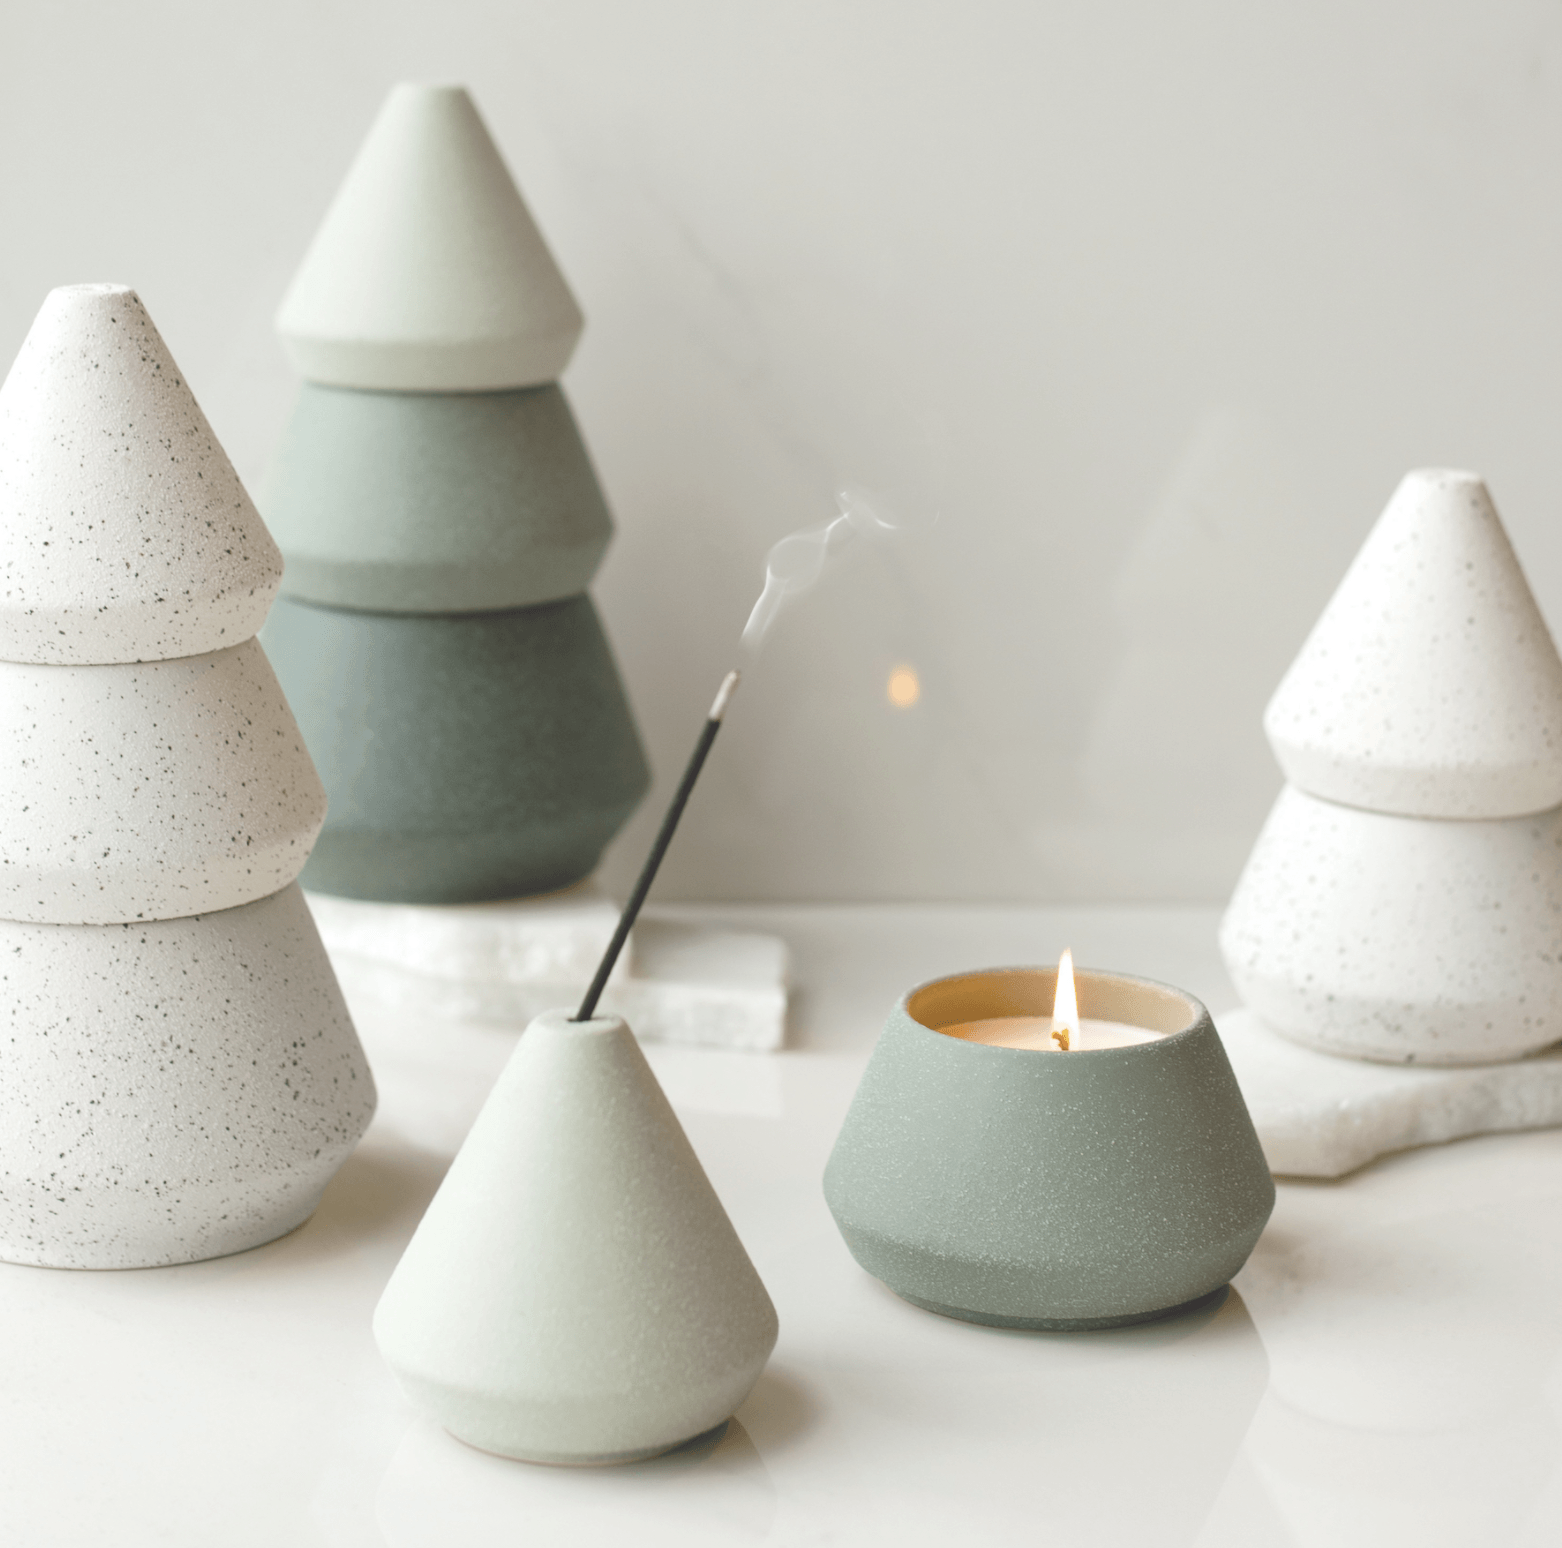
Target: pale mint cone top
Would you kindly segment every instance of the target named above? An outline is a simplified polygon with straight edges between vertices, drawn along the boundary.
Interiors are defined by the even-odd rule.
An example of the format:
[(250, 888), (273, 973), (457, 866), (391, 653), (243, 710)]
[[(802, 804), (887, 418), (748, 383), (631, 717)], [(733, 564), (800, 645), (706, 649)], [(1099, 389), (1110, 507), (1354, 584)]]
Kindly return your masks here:
[(76, 285), (50, 291), (0, 391), (0, 660), (84, 665), (172, 659), (239, 644), (257, 633), (281, 582), (282, 557), (136, 292), (120, 285)]
[(583, 328), (583, 316), (467, 91), (460, 87), (403, 83), (388, 96), (281, 304), (276, 325), (295, 368), (309, 380), (335, 386), (417, 392), (486, 391), (544, 384), (557, 379), (567, 364)]
[(1313, 795), (1375, 811), (1441, 818), (1502, 818), (1540, 811), (1562, 804), (1562, 663), (1484, 483), (1473, 473), (1423, 469), (1406, 475), (1270, 702), (1263, 723), (1287, 779)]

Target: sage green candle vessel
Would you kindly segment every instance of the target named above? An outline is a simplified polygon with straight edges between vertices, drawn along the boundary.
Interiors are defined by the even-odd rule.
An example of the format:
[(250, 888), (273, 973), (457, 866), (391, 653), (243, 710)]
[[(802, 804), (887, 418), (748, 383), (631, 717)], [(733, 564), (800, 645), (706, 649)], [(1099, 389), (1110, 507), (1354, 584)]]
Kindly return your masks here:
[(1152, 1319), (1197, 1303), (1223, 1287), (1247, 1260), (1270, 1214), (1276, 1193), (1255, 1131), (1211, 1017), (1199, 1000), (1150, 980), (1090, 971), (1075, 974), (1081, 1015), (1142, 1027), (1165, 1035), (1138, 1045), (1063, 1053), (996, 1047), (945, 1035), (941, 1028), (989, 1018), (1051, 1014), (1056, 974), (1052, 969), (997, 969), (936, 980), (913, 989), (896, 1005), (872, 1055), (824, 1174), (825, 1197), (850, 1251), (861, 1266), (914, 1305), (973, 1322), (1034, 1329), (1104, 1328)]

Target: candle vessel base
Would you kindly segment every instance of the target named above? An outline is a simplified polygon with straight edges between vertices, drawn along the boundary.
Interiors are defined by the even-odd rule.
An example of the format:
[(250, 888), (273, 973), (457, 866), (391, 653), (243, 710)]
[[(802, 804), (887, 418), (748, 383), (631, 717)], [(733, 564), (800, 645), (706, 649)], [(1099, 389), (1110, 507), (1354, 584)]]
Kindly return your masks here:
[(446, 1431), (464, 1444), (490, 1455), (534, 1465), (576, 1469), (618, 1466), (648, 1461), (683, 1449), (718, 1441), (731, 1423), (730, 1417), (678, 1441), (621, 1451), (605, 1452), (598, 1454), (546, 1451), (497, 1451), (481, 1446), (452, 1431)]
[(894, 1292), (910, 1304), (952, 1319), (986, 1326), (1033, 1331), (1066, 1332), (1101, 1331), (1165, 1320), (1217, 1306), (1229, 1291), (1229, 1285), (1223, 1285), (1214, 1290), (1178, 1304), (1151, 1311), (1101, 1317), (1055, 1318), (1018, 1317), (993, 1314), (946, 1305), (919, 1297), (902, 1290)]
[(1051, 969), (998, 969), (937, 980), (914, 989), (895, 1006), (866, 1069), (825, 1172), (824, 1195), (849, 1250), (860, 1265), (907, 1301), (965, 1320), (1000, 1326), (1063, 1329), (1127, 1325), (1193, 1306), (1224, 1288), (1247, 1259), (1274, 1206), (1274, 1186), (1247, 1108), (1209, 1013), (1196, 999), (1168, 986), (1122, 975), (1078, 972), (1080, 1016), (1127, 1024), (1157, 1035), (1140, 1044), (1063, 1053), (999, 1046), (944, 1032), (970, 1022), (1049, 1013), (1056, 984)]

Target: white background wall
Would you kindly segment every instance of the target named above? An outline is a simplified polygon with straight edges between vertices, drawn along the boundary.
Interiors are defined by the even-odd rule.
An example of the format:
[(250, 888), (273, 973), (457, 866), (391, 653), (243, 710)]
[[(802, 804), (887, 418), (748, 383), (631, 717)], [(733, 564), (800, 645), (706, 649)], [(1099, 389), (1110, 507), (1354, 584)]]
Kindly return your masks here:
[[(9, 0), (0, 5), (0, 354), (8, 361), (50, 285), (99, 278), (137, 285), (247, 481), (257, 481), (296, 388), (270, 332), (270, 313), (387, 87), (401, 77), (469, 83), (590, 318), (566, 383), (621, 524), (596, 588), (658, 773), (656, 792), (608, 865), (617, 885), (634, 869), (759, 585), (764, 550), (787, 530), (829, 517), (838, 481), (878, 484), (943, 515), (933, 532), (861, 553), (795, 608), (750, 676), (665, 872), (660, 895), (717, 898), (1215, 899), (1227, 892), (1279, 781), (1257, 727), (1262, 704), (1402, 470), (1425, 462), (1472, 466), (1487, 475), (1548, 617), (1562, 618), (1562, 8), (1535, 0), (1308, 0), (1304, 3), (926, 0), (267, 0), (267, 4)], [(898, 662), (922, 675), (921, 702), (894, 709), (884, 683)]]

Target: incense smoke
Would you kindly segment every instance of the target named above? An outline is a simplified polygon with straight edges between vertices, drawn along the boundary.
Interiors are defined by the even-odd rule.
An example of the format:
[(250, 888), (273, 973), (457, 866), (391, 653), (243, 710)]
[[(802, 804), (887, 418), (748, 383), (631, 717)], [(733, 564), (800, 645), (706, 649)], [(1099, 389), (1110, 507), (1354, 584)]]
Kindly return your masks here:
[(849, 485), (836, 492), (839, 514), (831, 521), (793, 533), (777, 542), (767, 554), (765, 584), (743, 630), (740, 644), (751, 652), (756, 651), (789, 600), (811, 587), (820, 577), (828, 561), (861, 536), (873, 536), (907, 529), (913, 523), (887, 515), (882, 498), (863, 488)]

